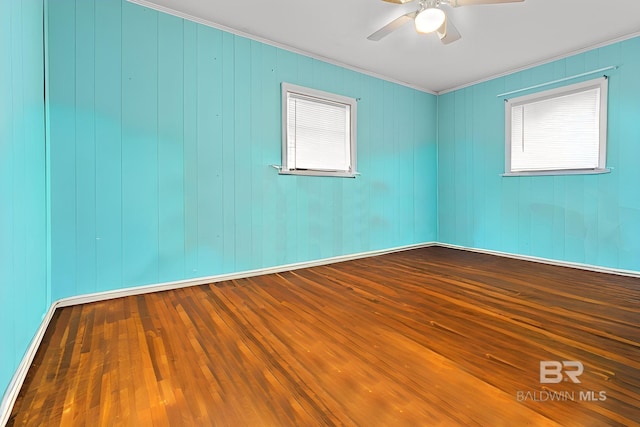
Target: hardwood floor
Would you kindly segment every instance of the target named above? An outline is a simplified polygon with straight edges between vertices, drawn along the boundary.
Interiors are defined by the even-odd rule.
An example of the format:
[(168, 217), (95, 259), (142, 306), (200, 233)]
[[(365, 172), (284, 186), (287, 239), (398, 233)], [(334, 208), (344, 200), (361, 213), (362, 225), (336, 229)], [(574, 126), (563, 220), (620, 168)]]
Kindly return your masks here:
[[(138, 296), (65, 308), (57, 310), (11, 414), (9, 425), (50, 426), (206, 426), (331, 426), (435, 426), (470, 425), (487, 426), (562, 425), (571, 426), (640, 425), (640, 279), (569, 269), (437, 247), (432, 247), (302, 270)], [(540, 383), (540, 361), (579, 361), (585, 367), (576, 384), (566, 375), (561, 383)], [(550, 370), (544, 378), (556, 378)]]

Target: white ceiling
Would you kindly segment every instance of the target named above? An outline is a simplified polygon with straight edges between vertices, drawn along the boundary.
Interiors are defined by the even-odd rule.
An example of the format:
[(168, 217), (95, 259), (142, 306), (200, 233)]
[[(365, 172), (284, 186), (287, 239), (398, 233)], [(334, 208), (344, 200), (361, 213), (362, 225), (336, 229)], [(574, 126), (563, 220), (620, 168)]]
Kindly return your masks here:
[(442, 45), (435, 34), (418, 35), (410, 23), (378, 42), (368, 41), (366, 37), (393, 19), (418, 7), (416, 1), (403, 5), (387, 3), (380, 0), (240, 0), (131, 0), (136, 2), (272, 44), (333, 62), (430, 92), (438, 93), (559, 57), (597, 45), (640, 33), (640, 0), (526, 0), (522, 3), (468, 6), (456, 8), (444, 7), (462, 35), (462, 39), (448, 45)]

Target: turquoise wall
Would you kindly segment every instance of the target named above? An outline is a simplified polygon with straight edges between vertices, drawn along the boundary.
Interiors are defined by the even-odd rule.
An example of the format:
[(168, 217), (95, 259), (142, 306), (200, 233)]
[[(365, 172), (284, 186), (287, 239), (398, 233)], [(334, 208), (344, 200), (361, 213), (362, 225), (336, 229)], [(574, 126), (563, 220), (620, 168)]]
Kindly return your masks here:
[[(241, 271), (430, 241), (436, 239), (436, 97), (428, 94), (118, 0), (49, 1), (49, 94), (51, 169), (51, 275), (53, 300), (63, 297), (120, 288)], [(280, 83), (284, 81), (358, 98), (358, 168), (362, 175), (356, 179), (280, 176), (268, 165), (281, 163)]]
[(42, 317), (48, 308), (46, 276), (46, 216), (43, 57), (43, 5), (41, 0), (1, 1), (0, 6), (0, 394), (5, 390), (29, 343), (39, 326)]
[[(439, 96), (438, 103), (438, 208), (439, 242), (629, 270), (640, 270), (640, 147), (640, 37), (628, 40)], [(497, 94), (602, 68), (619, 64), (619, 69), (610, 74), (609, 85), (608, 166), (614, 170), (609, 174), (593, 175), (519, 177), (500, 177), (504, 170), (504, 101)]]

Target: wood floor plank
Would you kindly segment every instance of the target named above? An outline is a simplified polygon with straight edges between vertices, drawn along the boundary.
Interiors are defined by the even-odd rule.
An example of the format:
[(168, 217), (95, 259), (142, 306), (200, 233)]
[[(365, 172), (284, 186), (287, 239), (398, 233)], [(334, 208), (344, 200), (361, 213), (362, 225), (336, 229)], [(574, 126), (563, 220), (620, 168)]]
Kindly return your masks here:
[[(492, 425), (640, 426), (640, 279), (541, 264), (445, 248), (431, 247), (305, 269), (57, 309), (15, 404), (8, 425), (66, 426), (71, 425), (123, 426), (332, 426)], [(540, 383), (540, 361), (579, 361), (585, 366), (579, 382)]]

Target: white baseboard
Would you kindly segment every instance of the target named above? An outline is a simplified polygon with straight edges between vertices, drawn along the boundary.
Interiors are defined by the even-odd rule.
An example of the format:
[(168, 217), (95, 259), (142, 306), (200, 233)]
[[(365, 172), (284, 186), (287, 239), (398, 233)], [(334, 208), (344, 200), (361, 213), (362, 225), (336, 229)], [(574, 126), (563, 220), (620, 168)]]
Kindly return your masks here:
[(573, 268), (590, 271), (631, 277), (640, 278), (640, 272), (638, 271), (619, 269), (592, 265), (588, 264), (557, 260), (547, 258), (525, 255), (516, 254), (487, 249), (469, 247), (444, 243), (436, 243), (432, 246), (437, 246), (468, 251), (522, 260), (557, 266)]
[(8, 421), (11, 411), (41, 342), (54, 313), (57, 308), (108, 300), (127, 296), (143, 294), (200, 285), (282, 272), (324, 265), (408, 250), (422, 248), (436, 245), (435, 241), (417, 244), (339, 256), (323, 259), (239, 272), (186, 280), (162, 283), (75, 296), (61, 299), (52, 303), (41, 324), (25, 353), (4, 394), (0, 407), (0, 426), (5, 426)]
[(277, 273), (353, 260), (426, 247), (437, 245), (434, 241), (423, 243), (346, 255), (322, 259), (289, 264), (252, 270), (177, 281), (142, 286), (75, 296), (56, 301), (58, 307), (63, 307), (118, 298), (128, 296), (169, 290), (218, 282), (252, 277), (261, 275)]
[(434, 242), (424, 243), (347, 255), (272, 267), (186, 280), (163, 283), (89, 294), (60, 299), (52, 303), (41, 324), (30, 344), (3, 397), (0, 407), (0, 426), (4, 426), (7, 422), (16, 399), (26, 377), (27, 373), (54, 313), (57, 308), (108, 300), (122, 297), (162, 291), (250, 277), (324, 265), (425, 247), (436, 246), (469, 251), (541, 263), (592, 271), (640, 278), (640, 272), (602, 267), (585, 264), (554, 260), (550, 259), (477, 248)]
[(57, 307), (54, 302), (49, 308), (28, 347), (3, 396), (2, 402), (0, 404), (0, 426), (5, 426), (8, 421), (11, 411), (31, 365), (55, 311)]

